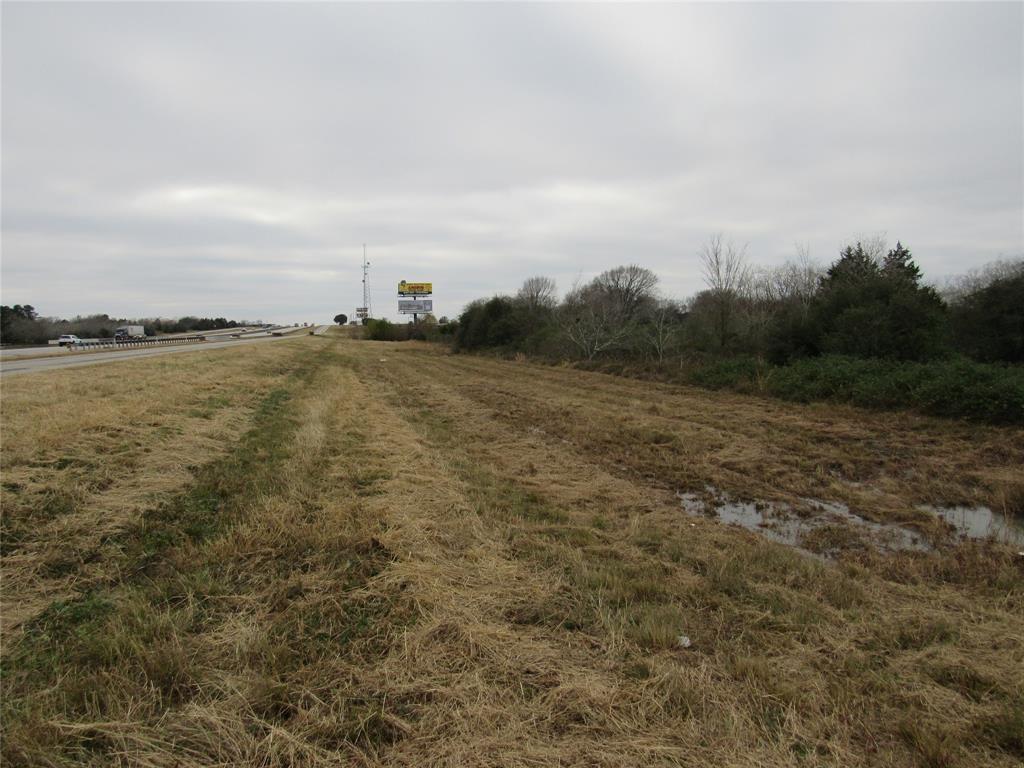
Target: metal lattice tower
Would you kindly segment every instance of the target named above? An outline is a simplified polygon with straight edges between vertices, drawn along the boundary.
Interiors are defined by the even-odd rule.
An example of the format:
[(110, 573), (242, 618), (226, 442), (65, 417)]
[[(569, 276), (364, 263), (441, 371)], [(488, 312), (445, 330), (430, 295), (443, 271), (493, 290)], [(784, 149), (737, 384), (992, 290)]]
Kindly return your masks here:
[(364, 242), (363, 247), (363, 266), (362, 264), (363, 277), (362, 281), (363, 285), (363, 307), (365, 307), (367, 312), (367, 317), (372, 317), (372, 310), (370, 294), (370, 289), (368, 273), (370, 265), (366, 258), (366, 246)]

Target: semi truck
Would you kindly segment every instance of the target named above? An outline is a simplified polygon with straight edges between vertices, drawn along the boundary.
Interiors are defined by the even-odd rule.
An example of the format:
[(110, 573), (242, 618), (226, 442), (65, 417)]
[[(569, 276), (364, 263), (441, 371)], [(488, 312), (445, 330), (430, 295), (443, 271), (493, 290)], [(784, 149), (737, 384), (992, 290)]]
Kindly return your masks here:
[(114, 337), (115, 341), (130, 341), (140, 339), (144, 339), (146, 335), (144, 326), (138, 325), (129, 325), (120, 327), (115, 330)]

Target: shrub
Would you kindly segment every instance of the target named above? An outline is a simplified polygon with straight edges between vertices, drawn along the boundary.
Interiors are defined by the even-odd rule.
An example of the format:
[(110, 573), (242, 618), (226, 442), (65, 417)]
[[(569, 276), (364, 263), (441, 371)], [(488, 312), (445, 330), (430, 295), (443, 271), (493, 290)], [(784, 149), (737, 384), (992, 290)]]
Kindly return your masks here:
[(491, 348), (513, 351), (536, 345), (529, 342), (531, 335), (543, 333), (545, 329), (540, 317), (531, 311), (520, 302), (506, 296), (496, 296), (486, 300), (478, 300), (468, 305), (459, 317), (454, 336), (455, 349), (468, 351)]
[(753, 357), (737, 357), (711, 361), (693, 367), (686, 376), (688, 382), (710, 389), (733, 389), (746, 392), (758, 391), (767, 370), (765, 363)]
[(372, 340), (383, 341), (404, 341), (409, 339), (409, 325), (401, 325), (395, 324), (383, 319), (369, 319), (365, 326), (365, 338)]
[(927, 414), (995, 423), (1024, 423), (1024, 369), (1019, 367), (979, 363), (962, 358), (924, 363), (858, 359), (838, 356), (799, 360), (790, 365), (773, 369), (767, 379), (767, 391), (778, 398), (802, 402), (824, 400), (877, 408), (910, 408)]

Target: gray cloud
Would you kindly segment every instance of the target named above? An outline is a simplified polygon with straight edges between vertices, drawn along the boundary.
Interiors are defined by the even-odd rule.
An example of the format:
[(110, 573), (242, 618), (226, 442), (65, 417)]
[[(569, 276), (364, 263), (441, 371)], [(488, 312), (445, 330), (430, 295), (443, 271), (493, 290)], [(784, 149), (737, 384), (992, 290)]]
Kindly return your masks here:
[(932, 279), (1024, 251), (1024, 91), (1020, 4), (508, 5), (204, 4), (5, 4), (3, 11), (3, 302), (33, 304), (50, 314), (102, 311), (126, 315), (212, 313), (280, 320), (322, 320), (359, 303), (361, 243), (369, 243), (377, 312), (395, 313), (392, 285), (400, 279), (433, 279), (439, 312), (453, 315), (469, 298), (513, 289), (530, 273), (550, 274), (562, 287), (617, 264), (634, 260), (659, 272), (665, 292), (680, 297), (700, 288), (695, 252), (708, 234), (724, 230), (762, 264), (783, 261), (800, 241), (823, 261), (857, 233), (884, 232), (909, 244)]

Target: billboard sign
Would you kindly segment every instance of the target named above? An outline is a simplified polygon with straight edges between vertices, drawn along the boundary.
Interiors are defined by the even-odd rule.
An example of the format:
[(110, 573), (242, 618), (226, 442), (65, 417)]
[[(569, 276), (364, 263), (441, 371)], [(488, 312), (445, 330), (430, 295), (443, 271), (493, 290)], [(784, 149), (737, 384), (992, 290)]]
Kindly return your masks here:
[(398, 294), (401, 296), (427, 296), (432, 294), (432, 282), (407, 282), (403, 280), (398, 285)]
[(402, 314), (424, 314), (432, 312), (432, 300), (398, 300), (398, 311)]
[(358, 318), (368, 318), (368, 309), (365, 307), (357, 307), (355, 313)]

